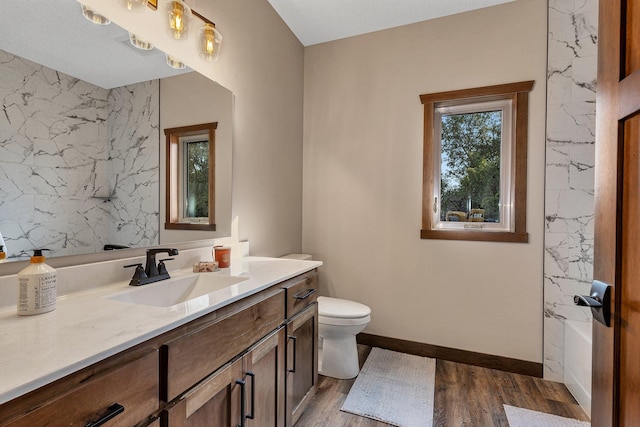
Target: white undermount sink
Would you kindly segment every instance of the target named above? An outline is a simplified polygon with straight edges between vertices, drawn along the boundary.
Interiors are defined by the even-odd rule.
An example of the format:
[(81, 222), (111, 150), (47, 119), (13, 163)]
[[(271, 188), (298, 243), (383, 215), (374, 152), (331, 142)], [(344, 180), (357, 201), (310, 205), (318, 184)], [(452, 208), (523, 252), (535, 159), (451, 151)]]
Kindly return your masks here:
[(160, 307), (168, 307), (195, 299), (202, 296), (233, 285), (248, 279), (248, 277), (241, 277), (224, 275), (220, 275), (213, 273), (195, 273), (192, 275), (172, 278), (134, 288), (128, 291), (107, 297), (107, 298), (123, 302)]

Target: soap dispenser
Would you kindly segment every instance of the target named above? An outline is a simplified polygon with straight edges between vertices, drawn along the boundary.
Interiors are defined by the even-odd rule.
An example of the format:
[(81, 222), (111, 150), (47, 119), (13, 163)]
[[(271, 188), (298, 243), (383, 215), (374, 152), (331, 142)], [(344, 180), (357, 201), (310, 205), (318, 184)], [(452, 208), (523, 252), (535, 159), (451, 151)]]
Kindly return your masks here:
[(54, 310), (56, 305), (56, 294), (57, 274), (55, 269), (45, 264), (45, 258), (41, 252), (49, 249), (36, 249), (30, 261), (30, 265), (18, 273), (17, 304), (17, 311), (18, 315), (32, 315), (44, 313)]
[(6, 260), (6, 252), (4, 250), (4, 245), (0, 245), (0, 263), (5, 262)]

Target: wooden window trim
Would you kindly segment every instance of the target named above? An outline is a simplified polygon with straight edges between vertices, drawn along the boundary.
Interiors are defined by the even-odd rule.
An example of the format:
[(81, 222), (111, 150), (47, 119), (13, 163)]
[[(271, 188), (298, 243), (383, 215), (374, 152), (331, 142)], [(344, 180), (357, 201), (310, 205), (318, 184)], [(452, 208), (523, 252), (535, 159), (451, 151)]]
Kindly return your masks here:
[[(180, 230), (216, 231), (215, 216), (215, 132), (218, 122), (211, 122), (202, 124), (171, 128), (164, 129), (166, 140), (166, 185), (165, 189), (166, 197), (166, 206), (165, 229)], [(187, 223), (179, 222), (179, 215), (181, 199), (179, 189), (179, 176), (175, 163), (177, 160), (177, 153), (181, 136), (182, 137), (205, 133), (203, 132), (208, 130), (209, 144), (209, 184), (208, 223)]]
[[(424, 108), (423, 176), (422, 226), (421, 233), (421, 239), (435, 239), (481, 241), (528, 243), (528, 235), (526, 228), (527, 174), (528, 114), (528, 96), (533, 87), (534, 81), (522, 82), (419, 95)], [(511, 98), (513, 101), (513, 136), (514, 140), (512, 169), (513, 189), (512, 200), (514, 204), (513, 231), (486, 231), (469, 229), (459, 230), (436, 230), (431, 228), (435, 220), (433, 212), (434, 170), (433, 156), (434, 146), (434, 113), (436, 104), (447, 102), (458, 103)]]

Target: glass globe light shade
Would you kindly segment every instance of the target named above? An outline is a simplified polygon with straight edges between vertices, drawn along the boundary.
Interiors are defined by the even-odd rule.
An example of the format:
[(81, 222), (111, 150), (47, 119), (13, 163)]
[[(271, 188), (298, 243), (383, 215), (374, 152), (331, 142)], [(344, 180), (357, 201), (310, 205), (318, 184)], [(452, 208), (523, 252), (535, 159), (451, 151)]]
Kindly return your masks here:
[(222, 36), (219, 31), (217, 31), (214, 24), (206, 23), (200, 30), (201, 45), (200, 50), (201, 48), (200, 57), (208, 61), (215, 61), (218, 59), (222, 42)]
[(170, 36), (178, 40), (183, 40), (189, 37), (190, 26), (192, 18), (192, 13), (190, 8), (184, 1), (178, 0), (172, 0), (168, 2), (169, 10), (169, 25), (167, 31)]
[(119, 3), (126, 9), (130, 11), (137, 12), (142, 12), (147, 9), (148, 0), (119, 0)]
[(92, 9), (86, 6), (81, 4), (82, 13), (85, 18), (91, 22), (95, 24), (102, 25), (107, 25), (111, 23), (109, 19), (100, 14), (96, 12)]

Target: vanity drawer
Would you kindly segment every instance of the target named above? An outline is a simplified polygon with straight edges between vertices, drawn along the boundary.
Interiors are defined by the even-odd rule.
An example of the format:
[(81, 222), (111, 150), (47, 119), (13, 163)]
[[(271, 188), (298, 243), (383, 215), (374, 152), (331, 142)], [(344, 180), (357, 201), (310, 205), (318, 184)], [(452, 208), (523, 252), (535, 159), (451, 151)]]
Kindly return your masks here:
[(90, 375), (76, 384), (60, 388), (67, 390), (45, 404), (6, 425), (6, 427), (61, 426), (84, 426), (98, 421), (108, 413), (118, 413), (104, 426), (131, 426), (136, 425), (149, 418), (159, 407), (159, 379), (158, 375), (159, 363), (158, 351), (154, 350), (137, 359), (95, 376)]
[(306, 307), (317, 300), (318, 276), (317, 271), (313, 271), (292, 279), (284, 283), (283, 288), (286, 292), (286, 318), (289, 319)]
[(211, 323), (192, 333), (169, 342), (161, 347), (166, 385), (160, 396), (168, 403), (204, 378), (244, 351), (257, 341), (282, 324), (284, 317), (283, 291), (278, 289), (271, 293), (265, 299), (222, 318), (214, 319)]

